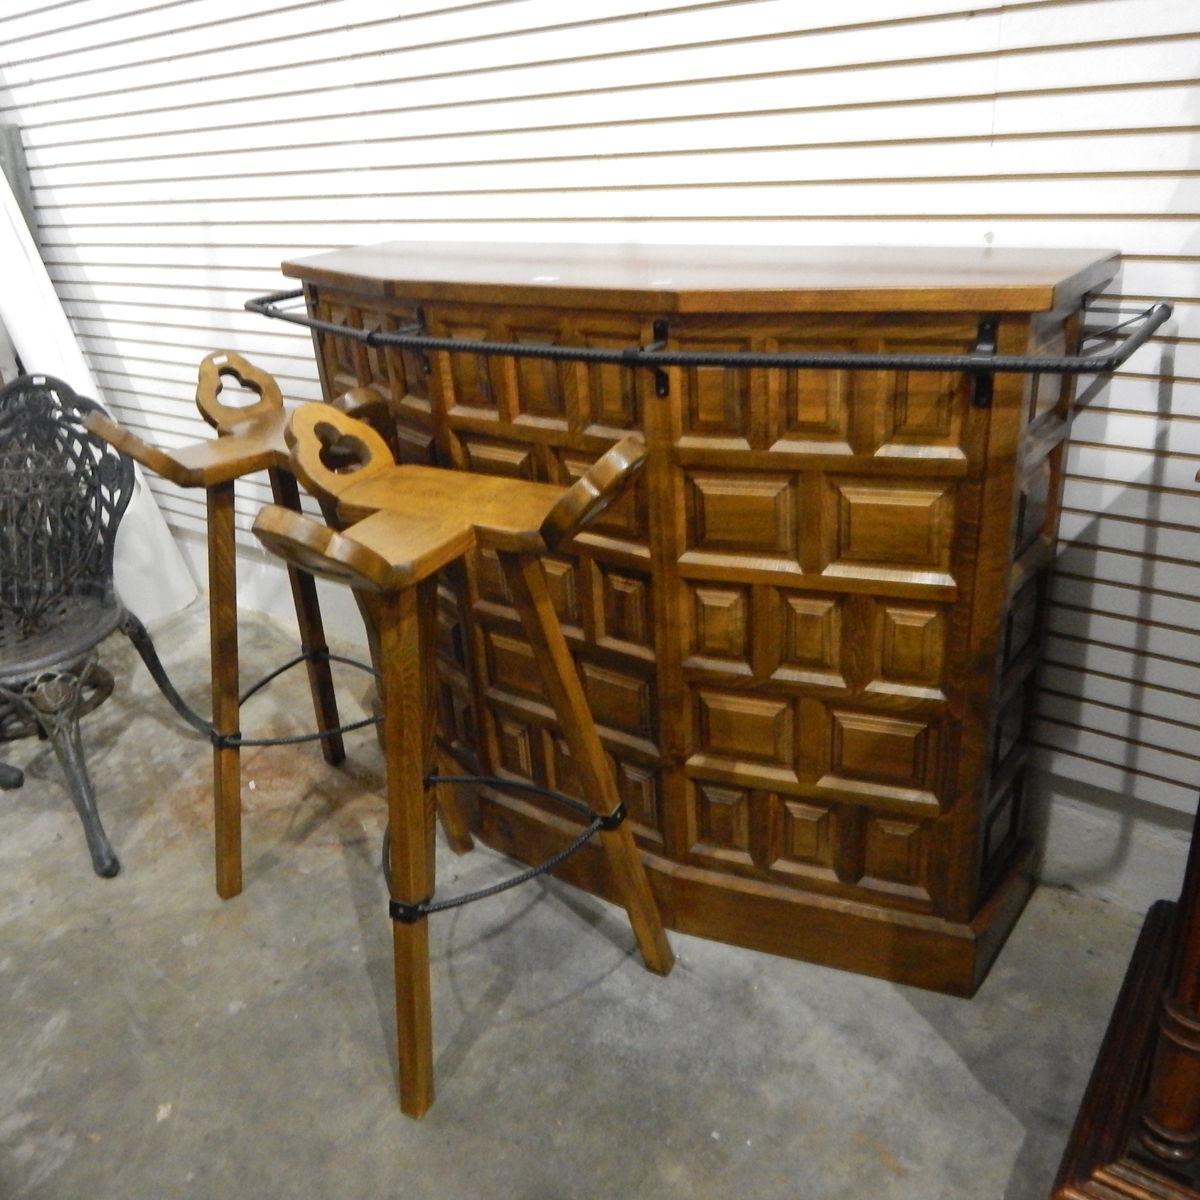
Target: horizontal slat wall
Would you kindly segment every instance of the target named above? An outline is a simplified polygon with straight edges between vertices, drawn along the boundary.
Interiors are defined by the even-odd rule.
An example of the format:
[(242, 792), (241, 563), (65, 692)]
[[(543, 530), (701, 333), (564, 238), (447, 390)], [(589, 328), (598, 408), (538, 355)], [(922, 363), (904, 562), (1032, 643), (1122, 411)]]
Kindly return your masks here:
[[(1192, 808), (1200, 773), (1200, 493), (1193, 480), (1200, 456), (1200, 9), (1174, 0), (1047, 0), (966, 8), (952, 0), (845, 0), (836, 6), (777, 1), (496, 0), (410, 3), (399, 18), (371, 0), (64, 0), (7, 0), (0, 18), (3, 84), (0, 119), (23, 126), (48, 266), (112, 404), (137, 431), (172, 445), (203, 434), (192, 403), (196, 360), (213, 347), (237, 349), (277, 374), (293, 399), (319, 393), (308, 337), (241, 312), (245, 297), (285, 286), (276, 269), (283, 257), (394, 237), (1119, 247), (1127, 257), (1117, 293), (1135, 302), (1167, 295), (1178, 303), (1176, 327), (1137, 354), (1127, 374), (1100, 392), (1076, 425), (1039, 733), (1044, 763), (1057, 773), (1174, 808)], [(201, 530), (204, 511), (195, 496), (155, 483), (167, 517), (178, 529)], [(267, 491), (256, 483), (241, 490), (243, 526)]]

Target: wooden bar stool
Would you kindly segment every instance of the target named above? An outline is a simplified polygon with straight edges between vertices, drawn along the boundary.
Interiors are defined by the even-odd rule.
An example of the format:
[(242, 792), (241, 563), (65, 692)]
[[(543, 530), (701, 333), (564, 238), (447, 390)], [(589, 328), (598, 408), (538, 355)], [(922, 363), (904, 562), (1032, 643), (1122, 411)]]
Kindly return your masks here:
[[(217, 894), (225, 900), (242, 892), (239, 720), (239, 670), (234, 509), (234, 482), (247, 475), (266, 469), (276, 504), (299, 512), (299, 490), (290, 467), (285, 435), (287, 416), (276, 380), (234, 352), (217, 351), (200, 363), (196, 401), (204, 420), (218, 431), (218, 437), (169, 451), (149, 445), (104, 414), (92, 414), (85, 423), (90, 430), (154, 472), (185, 488), (202, 487), (206, 491), (213, 727), (220, 738), (234, 739), (234, 744), (214, 744), (215, 869)], [(318, 728), (324, 760), (336, 766), (345, 756), (321, 615), (314, 581), (310, 574), (289, 567), (288, 572)], [(257, 394), (258, 400), (246, 407), (226, 406), (219, 398), (226, 375)], [(373, 392), (361, 399), (349, 393), (345, 406), (366, 416), (381, 399)]]
[(617, 497), (645, 460), (642, 440), (630, 437), (613, 448), (570, 488), (416, 465), (396, 466), (384, 441), (368, 426), (324, 405), (307, 404), (292, 414), (292, 471), (311, 493), (336, 506), (340, 532), (282, 505), (263, 508), (252, 527), (262, 543), (293, 566), (348, 585), (373, 597), (384, 708), (384, 733), (400, 1074), (400, 1107), (409, 1116), (422, 1117), (434, 1099), (427, 916), (434, 892), (434, 789), (429, 780), (434, 755), (435, 697), (436, 573), (474, 547), (495, 549), (578, 773), (590, 812), (599, 819), (602, 848), (647, 968), (665, 976), (675, 961), (630, 829), (625, 823), (614, 776), (603, 750), (552, 602), (540, 557), (578, 531)]

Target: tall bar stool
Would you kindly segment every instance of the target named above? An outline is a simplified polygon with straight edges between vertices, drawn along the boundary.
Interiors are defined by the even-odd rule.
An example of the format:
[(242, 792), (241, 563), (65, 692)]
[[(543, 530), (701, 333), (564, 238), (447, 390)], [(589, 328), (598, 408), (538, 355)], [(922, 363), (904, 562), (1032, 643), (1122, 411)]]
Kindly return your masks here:
[[(241, 787), (236, 557), (234, 507), (236, 480), (266, 469), (276, 505), (298, 512), (300, 508), (299, 490), (291, 470), (285, 437), (287, 414), (275, 379), (234, 352), (218, 351), (208, 355), (199, 366), (196, 403), (205, 421), (217, 430), (218, 437), (168, 451), (151, 446), (104, 414), (91, 414), (85, 422), (89, 430), (156, 473), (184, 488), (204, 487), (206, 493), (210, 620), (212, 726), (193, 715), (164, 677), (157, 680), (178, 711), (213, 739), (216, 891), (225, 900), (242, 891)], [(330, 659), (313, 576), (289, 567), (288, 572), (324, 760), (335, 766), (345, 758), (330, 667)], [(385, 401), (370, 389), (354, 389), (339, 401), (344, 409), (369, 419), (387, 420)], [(219, 399), (225, 377), (232, 377), (259, 397), (245, 408), (227, 405)], [(465, 821), (453, 810), (444, 819), (448, 839), (458, 852), (470, 849), (472, 842)]]
[(629, 438), (614, 447), (570, 488), (416, 465), (396, 466), (384, 441), (368, 426), (326, 406), (308, 403), (293, 413), (291, 464), (296, 477), (327, 506), (335, 507), (341, 531), (279, 505), (261, 510), (252, 529), (261, 542), (295, 568), (344, 583), (373, 598), (384, 714), (384, 748), (387, 786), (390, 913), (393, 918), (401, 1108), (409, 1117), (422, 1117), (434, 1098), (427, 914), (457, 901), (434, 902), (434, 790), (436, 586), (436, 572), (476, 547), (495, 549), (573, 760), (608, 864), (647, 969), (665, 976), (675, 961), (621, 802), (553, 605), (540, 557), (581, 529), (615, 499), (643, 464), (645, 449), (639, 438)]

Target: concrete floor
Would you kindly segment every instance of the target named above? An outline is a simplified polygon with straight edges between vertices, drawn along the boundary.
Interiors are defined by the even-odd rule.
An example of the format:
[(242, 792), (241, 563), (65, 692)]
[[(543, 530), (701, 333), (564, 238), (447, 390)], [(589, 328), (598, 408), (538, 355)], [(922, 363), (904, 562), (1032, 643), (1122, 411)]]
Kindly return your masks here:
[[(437, 1200), (645, 1197), (666, 1200), (1045, 1197), (1141, 921), (1136, 915), (1063, 891), (1039, 890), (976, 999), (967, 1002), (673, 934), (680, 965), (666, 981), (641, 969), (621, 912), (551, 880), (432, 919), (438, 1102), (421, 1124), (401, 1117), (396, 1106), (391, 943), (378, 857), (383, 821), (379, 756), (371, 730), (351, 736), (347, 766), (327, 769), (313, 746), (248, 751), (245, 793), (246, 892), (222, 904), (211, 887), (210, 748), (174, 717), (127, 645), (111, 640), (102, 655), (120, 679), (115, 697), (85, 720), (85, 743), (104, 818), (125, 869), (114, 881), (92, 875), (79, 826), (47, 744), (24, 740), (2, 749), (28, 776), (24, 790), (0, 795), (0, 1198), (88, 1197)], [(206, 708), (207, 651), (203, 609), (155, 631), (174, 678), (198, 707)], [(248, 706), (243, 728), (298, 733), (310, 719), (303, 674), (296, 671)], [(293, 651), (274, 626), (248, 616), (243, 629), (245, 678), (256, 678)], [(498, 879), (511, 865), (485, 848), (460, 860), (439, 848), (439, 880), (465, 887)], [(367, 698), (367, 677), (342, 672), (343, 714)]]

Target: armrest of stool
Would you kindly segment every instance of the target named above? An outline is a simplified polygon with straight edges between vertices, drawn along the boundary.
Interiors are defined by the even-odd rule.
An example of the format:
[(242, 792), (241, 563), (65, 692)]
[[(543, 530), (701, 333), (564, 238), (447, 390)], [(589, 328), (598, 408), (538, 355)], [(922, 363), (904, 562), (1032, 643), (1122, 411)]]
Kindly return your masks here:
[(92, 411), (86, 414), (81, 421), (86, 429), (148, 469), (182, 487), (200, 486), (202, 482), (196, 471), (179, 462), (169, 453), (147, 443), (104, 413)]
[(358, 589), (374, 592), (386, 591), (392, 584), (392, 565), (376, 552), (307, 515), (276, 505), (267, 505), (258, 513), (251, 530), (265, 548), (291, 565), (314, 575)]
[(647, 452), (645, 444), (640, 435), (630, 435), (612, 447), (587, 470), (566, 492), (551, 510), (540, 527), (540, 534), (548, 549), (552, 550), (584, 528), (620, 497), (644, 466)]

